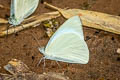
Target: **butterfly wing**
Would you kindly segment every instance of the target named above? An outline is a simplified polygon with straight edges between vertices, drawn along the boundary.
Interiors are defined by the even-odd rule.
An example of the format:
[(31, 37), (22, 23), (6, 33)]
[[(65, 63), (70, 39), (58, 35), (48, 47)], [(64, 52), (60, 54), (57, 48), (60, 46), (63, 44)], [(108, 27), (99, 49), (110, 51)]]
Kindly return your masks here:
[(84, 40), (83, 32), (82, 29), (82, 25), (79, 17), (78, 16), (74, 16), (76, 17), (73, 17), (66, 21), (53, 35), (47, 45), (45, 49), (45, 53), (44, 54), (46, 57), (48, 59), (60, 61), (71, 63), (77, 63), (86, 64), (88, 62), (89, 58), (89, 51), (87, 46)]
[(39, 1), (40, 0), (11, 0), (11, 7), (10, 16), (9, 23), (15, 25), (19, 25), (24, 19), (25, 18), (29, 16), (34, 12), (38, 5)]

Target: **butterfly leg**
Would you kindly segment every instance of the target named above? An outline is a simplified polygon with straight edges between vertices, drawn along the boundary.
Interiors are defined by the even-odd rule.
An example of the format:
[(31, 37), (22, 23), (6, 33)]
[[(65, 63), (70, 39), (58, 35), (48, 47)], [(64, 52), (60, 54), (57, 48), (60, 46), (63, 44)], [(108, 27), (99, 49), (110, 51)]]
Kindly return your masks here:
[(8, 32), (10, 27), (13, 27), (13, 25), (8, 26), (10, 25), (7, 26), (7, 31), (6, 36), (7, 38), (9, 33)]
[(37, 67), (38, 67), (43, 59), (43, 56), (39, 61), (37, 65)]

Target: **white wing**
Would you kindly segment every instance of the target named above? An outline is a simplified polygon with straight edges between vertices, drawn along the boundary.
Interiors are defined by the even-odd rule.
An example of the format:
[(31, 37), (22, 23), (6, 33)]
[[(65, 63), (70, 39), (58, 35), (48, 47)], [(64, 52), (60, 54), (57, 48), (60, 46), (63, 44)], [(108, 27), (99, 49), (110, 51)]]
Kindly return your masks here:
[(86, 64), (88, 62), (89, 58), (89, 51), (87, 46), (84, 40), (83, 32), (82, 30), (82, 26), (80, 20), (81, 19), (77, 16), (71, 18), (63, 24), (55, 33), (51, 38), (47, 45), (45, 49), (45, 53), (43, 53), (47, 59), (55, 60), (60, 61), (71, 63), (77, 63)]
[(25, 18), (32, 14), (34, 12), (38, 5), (39, 1), (40, 0), (11, 0), (11, 9), (9, 23), (15, 25), (19, 25), (24, 19)]

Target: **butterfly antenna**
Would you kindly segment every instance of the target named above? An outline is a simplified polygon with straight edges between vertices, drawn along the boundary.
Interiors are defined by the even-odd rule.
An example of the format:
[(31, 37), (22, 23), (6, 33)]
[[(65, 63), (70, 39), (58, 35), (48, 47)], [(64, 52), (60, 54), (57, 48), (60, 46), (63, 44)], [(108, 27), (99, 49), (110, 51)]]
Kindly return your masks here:
[(40, 44), (38, 40), (35, 36), (35, 33), (33, 31), (32, 34), (31, 34), (38, 44), (40, 48)]

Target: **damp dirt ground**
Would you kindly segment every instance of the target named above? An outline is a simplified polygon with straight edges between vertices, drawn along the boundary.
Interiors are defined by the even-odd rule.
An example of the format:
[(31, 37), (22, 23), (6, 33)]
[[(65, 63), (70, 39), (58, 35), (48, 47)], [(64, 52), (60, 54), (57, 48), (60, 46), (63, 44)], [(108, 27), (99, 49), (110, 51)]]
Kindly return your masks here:
[[(60, 62), (61, 68), (59, 68), (55, 61), (47, 60), (46, 63), (45, 71), (48, 72), (52, 71), (53, 72), (60, 72), (60, 73), (64, 72), (70, 79), (75, 80), (120, 80), (120, 54), (117, 53), (117, 49), (120, 48), (120, 35), (118, 35), (111, 33), (99, 30), (98, 30), (85, 27), (83, 28), (85, 40), (86, 41), (90, 51), (90, 58), (89, 63), (84, 65), (80, 64), (72, 64), (64, 63)], [(0, 38), (0, 66), (2, 67), (0, 70), (1, 73), (8, 73), (3, 68), (3, 66), (7, 64), (11, 59), (18, 59), (22, 61), (26, 64), (27, 64), (29, 68), (33, 71), (37, 73), (43, 73), (42, 69), (43, 63), (38, 67), (36, 67), (36, 65), (42, 56), (38, 50), (39, 45), (37, 43), (30, 33), (34, 32), (35, 34), (35, 36), (38, 40), (40, 44), (40, 46), (45, 46), (47, 43), (49, 39), (49, 38), (46, 34), (44, 27), (41, 25), (35, 28), (26, 29), (26, 30), (19, 32), (16, 34), (8, 35), (10, 36), (6, 37)], [(114, 15), (120, 16), (120, 0), (45, 0), (48, 2), (58, 7), (63, 8), (69, 7), (70, 8), (75, 8), (84, 9), (102, 12)], [(43, 13), (52, 11), (54, 10), (47, 9), (44, 5), (40, 3), (39, 6), (36, 11), (33, 15), (39, 14), (40, 15)], [(6, 20), (9, 16), (9, 10), (0, 8), (0, 18), (5, 18)], [(0, 0), (0, 4), (6, 7), (9, 7), (10, 5), (10, 0)], [(64, 18), (60, 17), (61, 18), (57, 19), (60, 24), (62, 24), (65, 20)]]

